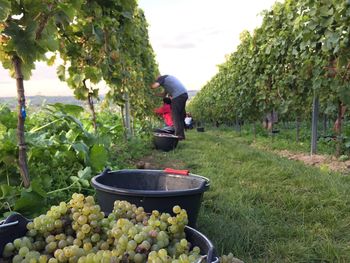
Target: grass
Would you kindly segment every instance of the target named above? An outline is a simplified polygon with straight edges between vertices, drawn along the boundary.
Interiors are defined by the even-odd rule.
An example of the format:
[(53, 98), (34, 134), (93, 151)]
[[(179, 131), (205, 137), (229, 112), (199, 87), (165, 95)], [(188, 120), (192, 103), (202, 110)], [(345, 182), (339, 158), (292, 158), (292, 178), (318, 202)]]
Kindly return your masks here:
[[(260, 125), (257, 125), (257, 138), (254, 138), (252, 130), (252, 125), (249, 124), (242, 126), (241, 139), (245, 142), (251, 143), (254, 141), (255, 146), (262, 148), (267, 148), (273, 150), (288, 150), (292, 152), (303, 153), (310, 153), (311, 149), (311, 127), (302, 122), (300, 129), (299, 142), (296, 142), (296, 129), (294, 126), (286, 127), (282, 124), (276, 124), (274, 129), (279, 130), (279, 133), (275, 134), (273, 140)], [(324, 136), (336, 135), (330, 126), (325, 133), (319, 126), (318, 131), (318, 136), (320, 137), (317, 142), (317, 154), (332, 155), (333, 157), (336, 153), (337, 142), (335, 139), (325, 138)], [(350, 145), (350, 122), (345, 122), (342, 129), (342, 134), (344, 142), (342, 146), (342, 150), (343, 154), (350, 155), (350, 149), (348, 145)], [(233, 130), (233, 128), (226, 128), (226, 130)]]
[(193, 173), (208, 177), (211, 181), (211, 186), (209, 191), (205, 193), (199, 217), (197, 222), (199, 230), (212, 240), (219, 254), (227, 254), (231, 251), (237, 257), (247, 262), (350, 262), (350, 178), (335, 173), (323, 172), (313, 167), (307, 167), (300, 162), (288, 160), (252, 147), (234, 132), (228, 131), (211, 130), (204, 133), (198, 133), (194, 130), (187, 132), (187, 139), (180, 142), (178, 147), (175, 151), (167, 153), (155, 152), (153, 158), (162, 168), (162, 163), (173, 164), (173, 168), (189, 169)]

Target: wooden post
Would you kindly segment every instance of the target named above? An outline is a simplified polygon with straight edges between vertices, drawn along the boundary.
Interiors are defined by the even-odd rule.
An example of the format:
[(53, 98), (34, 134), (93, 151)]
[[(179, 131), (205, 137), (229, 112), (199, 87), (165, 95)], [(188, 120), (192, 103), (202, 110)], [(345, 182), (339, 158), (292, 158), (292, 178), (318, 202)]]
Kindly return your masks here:
[(30, 186), (30, 182), (27, 161), (26, 146), (25, 141), (24, 126), (26, 115), (25, 101), (25, 97), (23, 81), (23, 76), (21, 68), (21, 59), (17, 56), (13, 56), (12, 59), (13, 66), (14, 66), (17, 90), (18, 104), (18, 113), (17, 132), (17, 136), (19, 148), (19, 155), (18, 162), (21, 178), (22, 176), (24, 187), (28, 188)]
[[(89, 91), (87, 100), (88, 102), (89, 107), (92, 115), (92, 121), (94, 129), (95, 135), (97, 132), (96, 115), (95, 108), (94, 109), (94, 104), (92, 94), (93, 93), (89, 93), (91, 92)], [(86, 79), (84, 79), (83, 82), (84, 87), (88, 90), (89, 90), (87, 86), (86, 83)]]
[(296, 119), (296, 142), (298, 143), (300, 139), (300, 118), (297, 114)]
[(92, 121), (94, 129), (95, 134), (97, 134), (97, 128), (96, 117), (96, 113), (95, 111), (93, 99), (90, 93), (88, 95), (88, 104), (92, 114)]
[(312, 121), (312, 127), (311, 146), (311, 155), (316, 154), (317, 152), (317, 126), (318, 120), (319, 102), (319, 97), (315, 94), (313, 98), (313, 102)]
[(345, 107), (343, 110), (343, 106), (341, 101), (339, 99), (338, 104), (338, 114), (337, 119), (335, 125), (335, 130), (337, 137), (336, 152), (336, 156), (339, 157), (342, 153), (342, 139), (341, 134), (342, 124), (342, 120), (344, 116), (345, 111)]
[(131, 138), (131, 129), (130, 112), (130, 105), (129, 100), (128, 93), (126, 93), (124, 94), (125, 102), (125, 120), (127, 139)]
[(256, 141), (256, 123), (254, 120), (253, 125), (253, 130), (254, 138)]

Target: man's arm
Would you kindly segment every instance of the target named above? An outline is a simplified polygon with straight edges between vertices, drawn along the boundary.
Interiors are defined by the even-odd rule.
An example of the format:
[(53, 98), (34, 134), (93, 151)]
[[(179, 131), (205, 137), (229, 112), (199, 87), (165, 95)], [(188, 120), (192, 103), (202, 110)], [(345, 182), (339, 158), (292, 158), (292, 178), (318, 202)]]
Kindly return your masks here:
[(160, 88), (160, 83), (156, 82), (155, 82), (151, 84), (151, 88), (154, 89), (158, 88), (159, 86)]
[[(156, 82), (155, 82), (151, 84), (151, 88), (154, 89), (158, 88), (160, 87), (160, 83)], [(165, 90), (164, 92), (160, 92), (155, 94), (156, 96), (161, 97), (165, 97), (166, 93)]]

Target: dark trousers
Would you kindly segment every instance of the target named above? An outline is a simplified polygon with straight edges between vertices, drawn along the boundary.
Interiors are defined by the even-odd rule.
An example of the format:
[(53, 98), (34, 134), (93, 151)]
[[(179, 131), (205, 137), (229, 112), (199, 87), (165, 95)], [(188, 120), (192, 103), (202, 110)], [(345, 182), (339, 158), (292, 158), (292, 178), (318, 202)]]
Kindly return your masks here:
[(187, 93), (184, 93), (177, 97), (173, 99), (172, 98), (171, 104), (172, 112), (172, 116), (174, 124), (175, 131), (175, 135), (178, 136), (185, 138), (184, 126), (185, 112), (186, 114), (185, 108), (188, 97)]

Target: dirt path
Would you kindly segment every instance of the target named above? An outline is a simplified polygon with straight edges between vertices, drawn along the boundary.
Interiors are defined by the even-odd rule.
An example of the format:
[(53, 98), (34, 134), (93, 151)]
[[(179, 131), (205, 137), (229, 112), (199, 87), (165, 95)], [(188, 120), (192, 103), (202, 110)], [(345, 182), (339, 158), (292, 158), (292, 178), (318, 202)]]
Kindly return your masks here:
[(290, 160), (297, 160), (301, 161), (307, 165), (309, 165), (319, 167), (322, 169), (328, 169), (332, 171), (340, 172), (346, 174), (350, 174), (350, 160), (346, 161), (338, 161), (335, 157), (331, 156), (323, 155), (311, 155), (303, 153), (294, 153), (287, 150), (278, 151), (276, 150), (273, 152), (283, 157), (285, 157), (289, 159)]
[(164, 155), (158, 153), (154, 153), (154, 154), (147, 156), (144, 157), (140, 160), (136, 162), (136, 167), (140, 169), (153, 169), (162, 170), (166, 168), (181, 169), (185, 166), (183, 162), (179, 160), (173, 160), (169, 161)]

